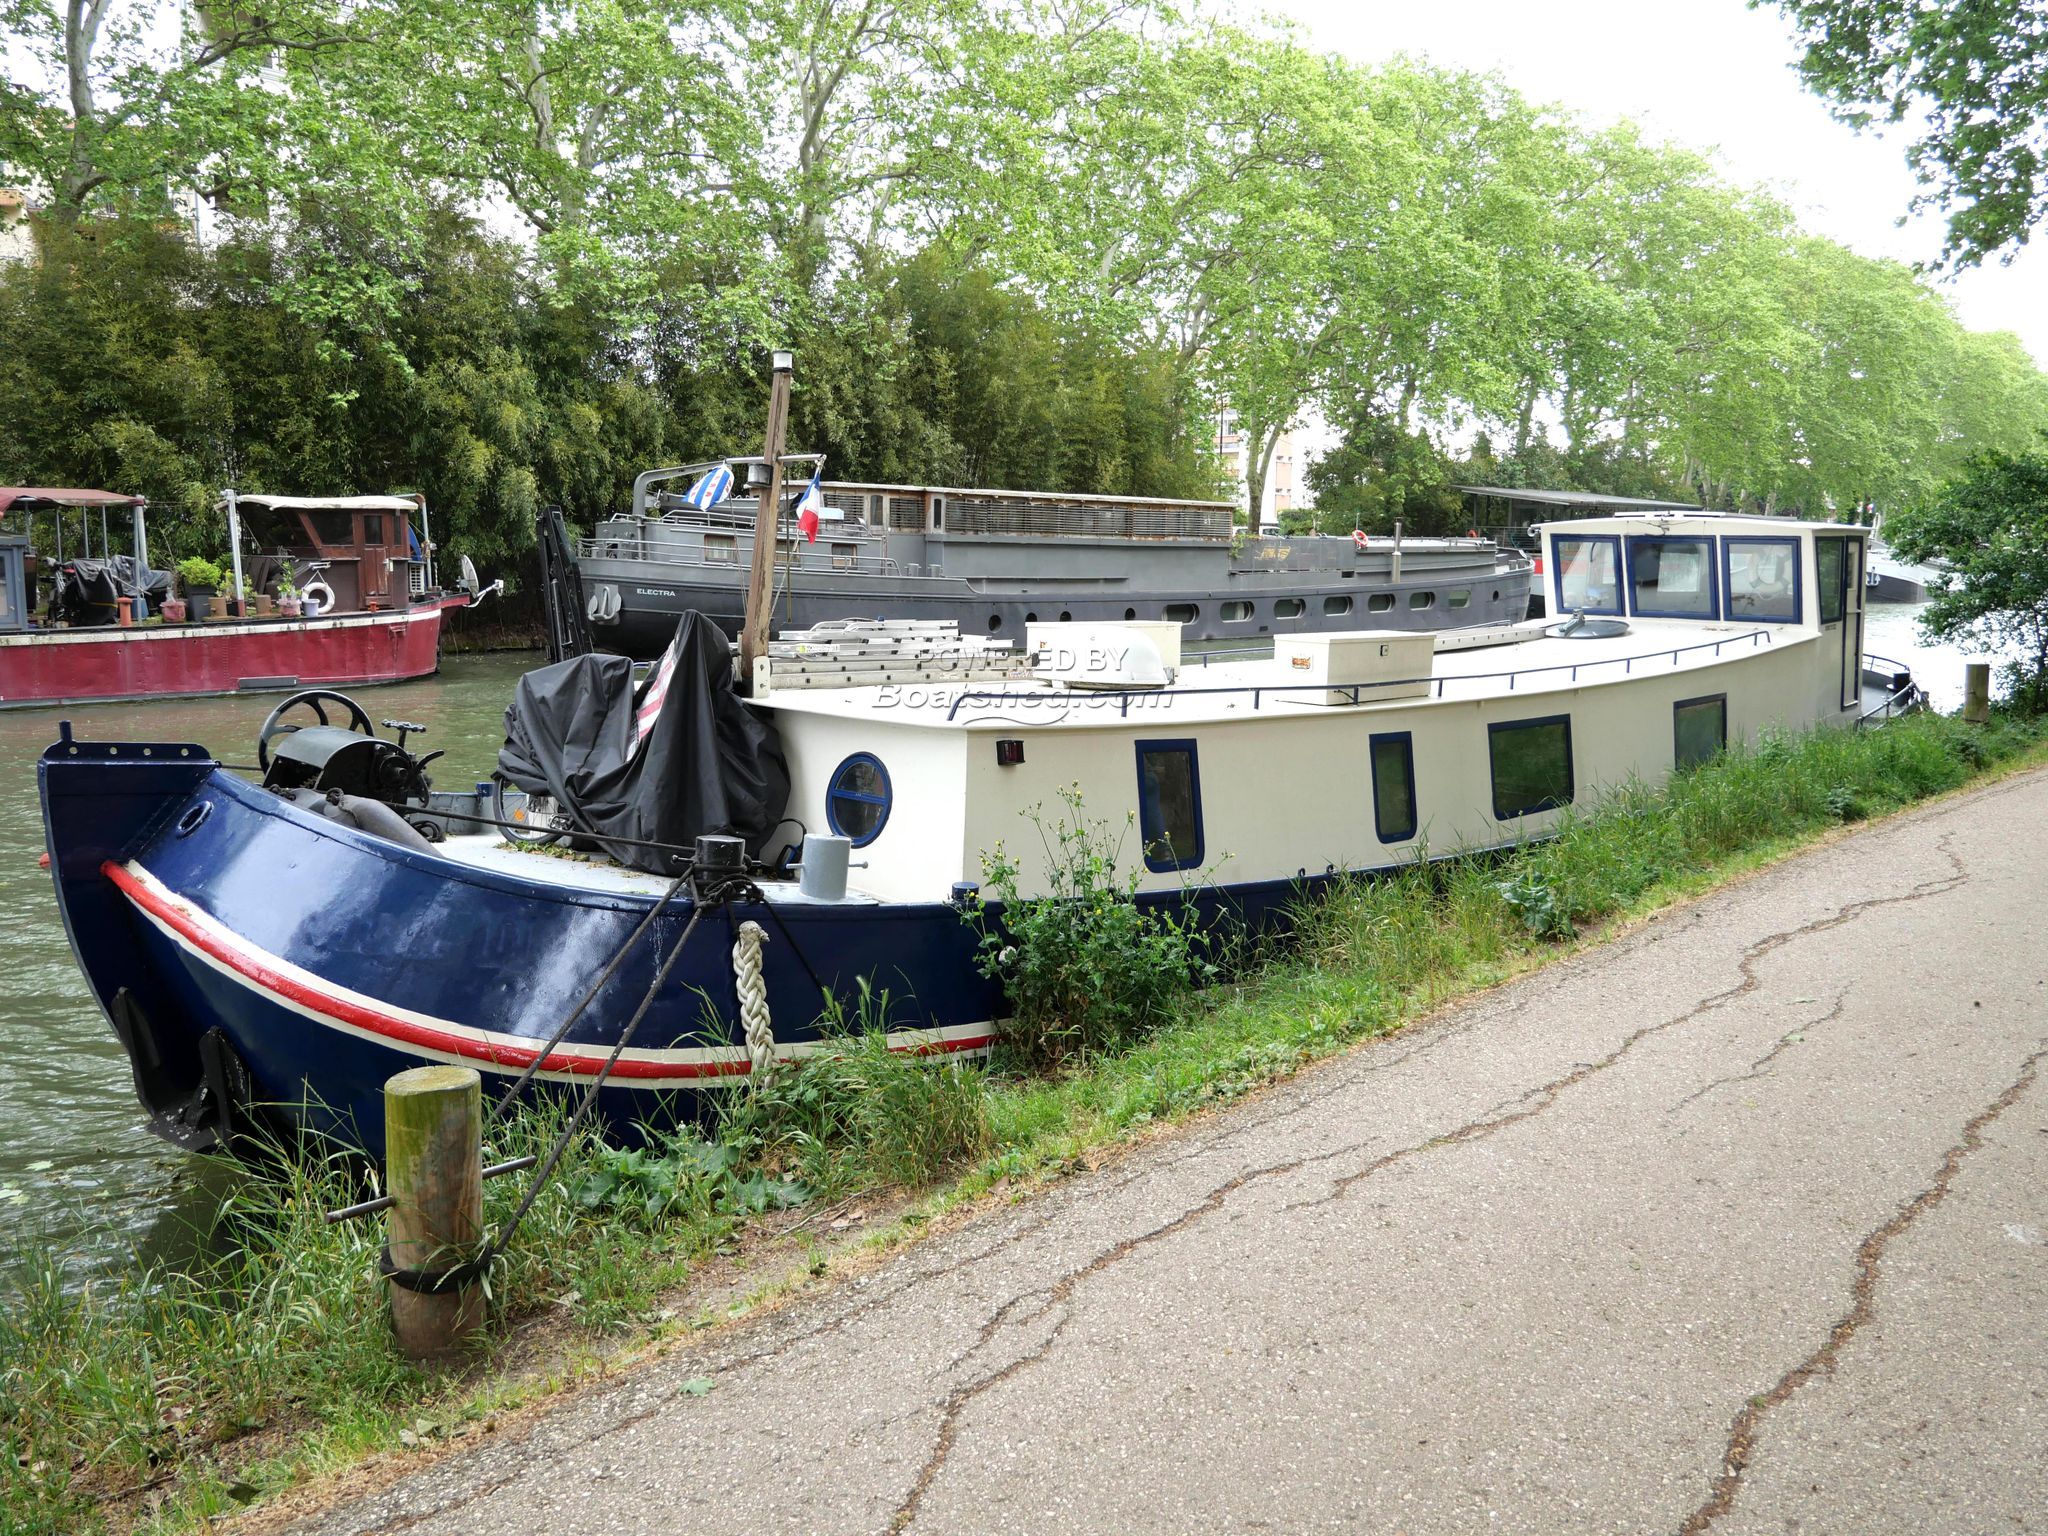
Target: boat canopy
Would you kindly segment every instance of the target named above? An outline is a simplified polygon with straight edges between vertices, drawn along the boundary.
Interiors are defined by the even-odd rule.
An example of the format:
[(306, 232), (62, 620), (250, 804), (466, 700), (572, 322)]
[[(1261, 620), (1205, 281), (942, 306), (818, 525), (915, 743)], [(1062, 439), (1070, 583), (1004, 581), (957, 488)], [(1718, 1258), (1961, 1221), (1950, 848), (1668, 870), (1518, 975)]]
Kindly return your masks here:
[(42, 487), (0, 487), (0, 514), (17, 506), (24, 511), (40, 510), (51, 507), (80, 508), (146, 505), (146, 498), (94, 489)]
[(411, 496), (381, 495), (330, 496), (296, 496), (237, 493), (236, 499), (239, 505), (286, 510), (315, 510), (328, 509), (358, 511), (386, 511), (413, 513), (420, 510), (419, 498)]

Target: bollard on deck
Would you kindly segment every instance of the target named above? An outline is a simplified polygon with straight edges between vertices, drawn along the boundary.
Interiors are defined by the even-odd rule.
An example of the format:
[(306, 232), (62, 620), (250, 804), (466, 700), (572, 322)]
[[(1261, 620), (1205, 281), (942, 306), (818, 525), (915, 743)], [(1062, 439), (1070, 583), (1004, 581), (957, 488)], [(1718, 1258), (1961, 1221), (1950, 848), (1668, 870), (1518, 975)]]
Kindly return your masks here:
[(407, 1283), (408, 1277), (450, 1271), (474, 1257), (482, 1237), (481, 1080), (478, 1071), (467, 1067), (429, 1066), (404, 1071), (388, 1079), (384, 1087), (387, 1187), (391, 1196), (388, 1237), (391, 1309), (396, 1339), (406, 1356), (420, 1362), (454, 1352), (483, 1322), (486, 1301), (481, 1284), (473, 1282), (438, 1291)]

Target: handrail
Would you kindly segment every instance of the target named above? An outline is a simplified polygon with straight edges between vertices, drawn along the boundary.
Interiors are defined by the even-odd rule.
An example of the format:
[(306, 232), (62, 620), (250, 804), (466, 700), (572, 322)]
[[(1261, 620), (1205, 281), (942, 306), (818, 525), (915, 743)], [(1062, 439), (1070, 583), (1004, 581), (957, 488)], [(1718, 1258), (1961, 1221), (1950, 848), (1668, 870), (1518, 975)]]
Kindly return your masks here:
[(1859, 727), (1873, 723), (1883, 723), (1901, 714), (1910, 713), (1924, 704), (1926, 695), (1912, 675), (1910, 667), (1892, 658), (1864, 651), (1861, 660), (1862, 664), (1875, 663), (1905, 677), (1906, 681), (1878, 703), (1860, 713), (1854, 723)]
[[(1775, 644), (1776, 633), (1766, 628), (1758, 630), (1680, 647), (1662, 648), (1626, 657), (1604, 657), (1576, 663), (1558, 663), (1499, 672), (1384, 680), (1355, 684), (1309, 683), (1231, 685), (1222, 687), (1139, 689), (1090, 689), (1087, 696), (1100, 700), (1117, 699), (1123, 704), (1120, 713), (1128, 715), (1130, 700), (1183, 696), (1252, 694), (1254, 709), (1259, 708), (1265, 694), (1283, 695), (1298, 692), (1323, 694), (1348, 693), (1352, 704), (1359, 704), (1364, 693), (1391, 688), (1435, 684), (1434, 698), (1443, 699), (1445, 685), (1508, 679), (1508, 691), (1513, 692), (1516, 678), (1567, 670), (1575, 683), (1580, 670), (1620, 664), (1628, 676), (1634, 664), (1669, 656), (1675, 667), (1681, 655), (1709, 648), (1718, 657), (1723, 647), (1743, 642)], [(1044, 696), (1011, 691), (965, 690), (952, 701), (946, 720), (952, 723), (961, 707), (970, 701), (999, 702), (1008, 699), (1036, 699)]]

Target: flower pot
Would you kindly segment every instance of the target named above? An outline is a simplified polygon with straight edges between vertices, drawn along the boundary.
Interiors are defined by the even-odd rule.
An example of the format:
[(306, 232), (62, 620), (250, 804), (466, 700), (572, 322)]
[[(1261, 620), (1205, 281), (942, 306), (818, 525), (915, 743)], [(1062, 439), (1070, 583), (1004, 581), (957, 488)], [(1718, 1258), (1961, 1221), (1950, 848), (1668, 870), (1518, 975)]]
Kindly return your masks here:
[(229, 600), (226, 596), (216, 594), (208, 599), (208, 611), (206, 617), (210, 620), (225, 620), (229, 615)]
[(182, 597), (171, 597), (165, 599), (160, 606), (161, 617), (168, 623), (183, 623), (187, 616), (187, 603)]
[(297, 618), (301, 616), (302, 604), (300, 599), (294, 598), (280, 598), (277, 603), (277, 608), (280, 615), (289, 618)]
[(276, 611), (274, 600), (269, 593), (259, 593), (255, 599), (257, 617), (273, 617)]

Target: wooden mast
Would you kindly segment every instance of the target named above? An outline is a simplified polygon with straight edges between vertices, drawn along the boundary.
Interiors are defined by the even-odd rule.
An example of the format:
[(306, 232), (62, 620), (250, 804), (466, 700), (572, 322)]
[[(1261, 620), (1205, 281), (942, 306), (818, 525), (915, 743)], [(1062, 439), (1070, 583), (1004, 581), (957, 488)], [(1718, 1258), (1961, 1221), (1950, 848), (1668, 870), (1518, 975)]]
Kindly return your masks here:
[(781, 458), (784, 449), (794, 355), (786, 350), (772, 353), (771, 393), (764, 454), (768, 480), (760, 495), (739, 655), (739, 676), (742, 688), (751, 692), (755, 659), (767, 653), (772, 614), (770, 610), (772, 569), (779, 532), (779, 506), (782, 488)]

